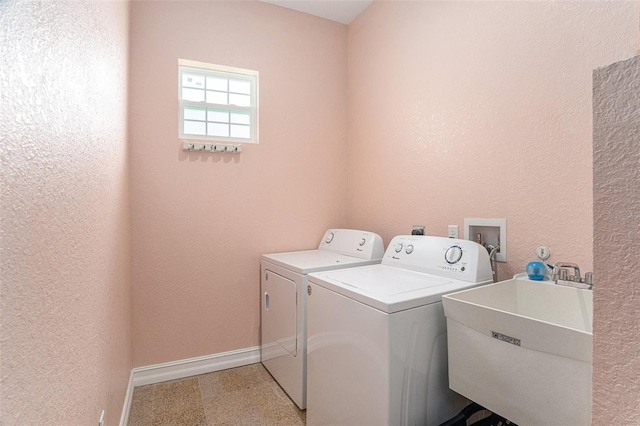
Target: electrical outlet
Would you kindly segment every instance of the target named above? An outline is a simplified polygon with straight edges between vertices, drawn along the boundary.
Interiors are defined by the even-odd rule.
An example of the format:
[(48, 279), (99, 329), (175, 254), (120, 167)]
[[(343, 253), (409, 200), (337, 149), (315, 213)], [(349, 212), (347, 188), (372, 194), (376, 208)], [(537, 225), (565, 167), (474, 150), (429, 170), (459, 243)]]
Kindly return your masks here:
[(411, 235), (424, 235), (424, 231), (425, 227), (422, 225), (413, 225)]
[(550, 256), (550, 250), (545, 246), (539, 246), (536, 250), (537, 257), (541, 260), (543, 261), (547, 260)]
[(105, 424), (105, 412), (103, 409), (102, 411), (98, 425), (99, 426), (104, 426)]
[(449, 225), (448, 228), (448, 237), (451, 238), (458, 238), (459, 234), (459, 232), (458, 225)]

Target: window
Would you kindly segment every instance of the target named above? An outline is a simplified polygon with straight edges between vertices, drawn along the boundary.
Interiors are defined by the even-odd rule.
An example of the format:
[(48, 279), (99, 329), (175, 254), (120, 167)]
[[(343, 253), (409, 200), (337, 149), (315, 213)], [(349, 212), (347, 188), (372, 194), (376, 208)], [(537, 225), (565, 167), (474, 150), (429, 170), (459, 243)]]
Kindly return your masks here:
[(258, 143), (258, 72), (248, 70), (179, 59), (179, 138), (229, 142)]

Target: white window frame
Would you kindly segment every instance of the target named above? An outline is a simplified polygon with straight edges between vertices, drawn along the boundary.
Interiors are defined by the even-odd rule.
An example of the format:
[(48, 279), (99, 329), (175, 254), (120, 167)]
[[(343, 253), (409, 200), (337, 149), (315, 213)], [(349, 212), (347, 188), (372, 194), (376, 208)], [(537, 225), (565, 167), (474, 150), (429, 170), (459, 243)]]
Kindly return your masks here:
[[(178, 66), (179, 133), (179, 139), (221, 142), (226, 143), (258, 143), (258, 72), (251, 70), (182, 59), (178, 59)], [(182, 98), (182, 77), (184, 71), (210, 77), (219, 77), (249, 82), (251, 86), (250, 92), (250, 106), (240, 106), (232, 104), (219, 104), (187, 100)], [(184, 110), (189, 107), (203, 108), (242, 113), (249, 115), (250, 138), (246, 138), (206, 135), (184, 134)], [(204, 123), (212, 123), (206, 117)]]

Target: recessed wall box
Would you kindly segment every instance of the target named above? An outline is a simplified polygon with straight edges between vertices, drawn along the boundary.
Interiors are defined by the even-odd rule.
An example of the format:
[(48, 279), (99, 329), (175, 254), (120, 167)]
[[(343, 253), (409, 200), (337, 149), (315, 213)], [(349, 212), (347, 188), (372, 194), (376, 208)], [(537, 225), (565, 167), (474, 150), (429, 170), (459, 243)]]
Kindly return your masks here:
[(475, 241), (486, 247), (490, 245), (500, 248), (496, 251), (495, 260), (502, 262), (507, 262), (507, 240), (506, 219), (464, 218), (465, 235), (465, 239)]

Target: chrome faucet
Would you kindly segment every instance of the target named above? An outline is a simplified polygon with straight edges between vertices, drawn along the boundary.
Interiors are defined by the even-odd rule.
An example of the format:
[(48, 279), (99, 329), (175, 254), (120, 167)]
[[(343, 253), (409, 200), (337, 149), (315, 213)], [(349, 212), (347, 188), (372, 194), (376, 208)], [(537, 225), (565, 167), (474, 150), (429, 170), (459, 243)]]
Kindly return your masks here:
[[(585, 273), (585, 278), (581, 277), (579, 267), (577, 264), (561, 262), (557, 262), (553, 267), (553, 274), (552, 279), (556, 284), (591, 290), (593, 286), (593, 273), (589, 272)], [(568, 273), (571, 268), (574, 272), (573, 275), (569, 275)]]

